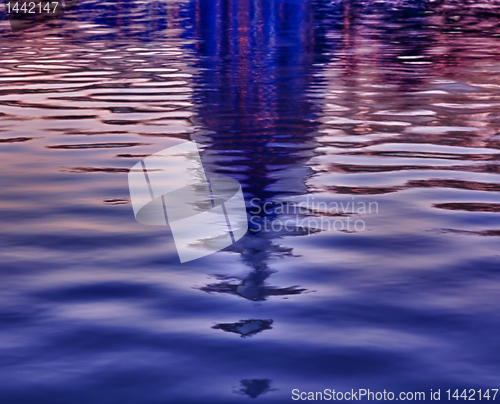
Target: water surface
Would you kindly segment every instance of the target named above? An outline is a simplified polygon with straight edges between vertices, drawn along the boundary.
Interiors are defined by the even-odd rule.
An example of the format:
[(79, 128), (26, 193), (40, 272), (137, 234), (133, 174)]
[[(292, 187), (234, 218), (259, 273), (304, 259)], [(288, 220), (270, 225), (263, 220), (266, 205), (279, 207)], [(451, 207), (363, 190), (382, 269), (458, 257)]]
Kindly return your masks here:
[[(16, 404), (192, 403), (291, 402), (292, 388), (304, 391), (367, 389), (396, 392), (499, 387), (500, 263), (499, 249), (500, 37), (498, 1), (455, 2), (240, 0), (131, 1), (101, 2), (82, 0), (78, 7), (57, 20), (13, 35), (2, 8), (0, 28), (0, 289), (0, 390), (3, 403)], [(180, 139), (197, 141), (207, 173), (232, 177), (242, 183), (253, 230), (227, 250), (181, 265), (169, 229), (141, 225), (135, 221), (128, 193), (127, 170), (143, 158), (176, 143)], [(311, 208), (292, 217), (299, 225), (288, 231), (258, 226), (290, 219), (279, 207), (302, 202)], [(311, 221), (322, 220), (336, 229), (321, 231)], [(267, 203), (265, 214), (251, 214)], [(324, 207), (339, 206), (339, 211), (324, 211)]]

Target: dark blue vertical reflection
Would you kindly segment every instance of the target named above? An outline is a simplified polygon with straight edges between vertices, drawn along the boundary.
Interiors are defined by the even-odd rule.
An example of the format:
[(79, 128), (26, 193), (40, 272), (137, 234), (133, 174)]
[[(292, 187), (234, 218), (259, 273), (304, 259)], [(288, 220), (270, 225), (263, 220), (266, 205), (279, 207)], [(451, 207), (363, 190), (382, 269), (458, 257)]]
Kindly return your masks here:
[[(280, 197), (307, 193), (306, 181), (311, 172), (306, 163), (313, 153), (316, 124), (314, 117), (314, 107), (306, 95), (313, 84), (317, 64), (323, 62), (330, 46), (326, 36), (328, 30), (334, 29), (341, 14), (340, 5), (321, 2), (286, 0), (193, 0), (185, 11), (190, 28), (185, 35), (195, 40), (193, 46), (195, 65), (199, 69), (196, 80), (195, 99), (197, 107), (197, 116), (206, 134), (194, 139), (206, 145), (203, 155), (205, 169), (214, 175), (220, 174), (231, 176), (241, 182), (247, 201), (257, 197), (260, 205)], [(207, 286), (201, 290), (238, 294), (250, 300), (265, 300), (268, 295), (299, 294), (301, 289), (269, 287), (265, 282), (270, 274), (266, 262), (271, 253), (291, 251), (277, 247), (272, 240), (280, 236), (271, 232), (250, 231), (233, 249), (240, 253), (252, 270), (239, 286), (227, 281)], [(272, 220), (273, 213), (266, 213), (262, 219)], [(318, 12), (322, 7), (329, 10), (327, 14)], [(320, 21), (325, 15), (330, 23)]]
[[(277, 193), (301, 193), (305, 191), (303, 185), (299, 189), (291, 187), (270, 191), (270, 187), (276, 180), (276, 171), (286, 167), (300, 165), (309, 156), (305, 152), (316, 125), (312, 120), (313, 110), (305, 95), (313, 80), (314, 64), (323, 60), (326, 47), (325, 30), (318, 30), (323, 25), (316, 21), (320, 17), (311, 1), (273, 0), (193, 0), (186, 11), (190, 28), (185, 34), (196, 41), (193, 47), (199, 72), (195, 97), (198, 108), (198, 116), (204, 128), (210, 131), (210, 153), (226, 157), (211, 168), (216, 172), (234, 176), (243, 183), (246, 197), (270, 198)], [(336, 9), (339, 5), (330, 5), (329, 9)], [(292, 146), (295, 153), (289, 152)]]

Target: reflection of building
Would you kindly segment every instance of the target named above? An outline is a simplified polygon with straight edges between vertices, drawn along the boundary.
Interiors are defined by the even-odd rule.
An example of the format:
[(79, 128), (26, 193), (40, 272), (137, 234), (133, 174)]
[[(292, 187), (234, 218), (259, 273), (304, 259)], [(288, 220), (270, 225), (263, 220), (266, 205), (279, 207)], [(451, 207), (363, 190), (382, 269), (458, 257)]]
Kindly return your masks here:
[[(313, 172), (306, 164), (311, 157), (316, 146), (314, 133), (316, 126), (312, 119), (314, 112), (306, 96), (312, 85), (312, 72), (315, 63), (320, 62), (326, 41), (315, 20), (319, 15), (308, 2), (229, 0), (214, 2), (206, 0), (193, 0), (188, 8), (193, 30), (186, 34), (196, 39), (193, 50), (197, 56), (199, 73), (194, 98), (197, 105), (197, 118), (204, 131), (192, 137), (203, 145), (202, 158), (206, 170), (214, 175), (232, 176), (242, 184), (246, 199), (258, 198), (261, 204), (283, 197), (308, 193), (306, 181)], [(240, 253), (244, 261), (253, 270), (243, 279), (221, 279), (219, 283), (208, 285), (201, 290), (212, 292), (231, 293), (255, 301), (264, 300), (269, 296), (297, 294), (305, 290), (294, 287), (270, 287), (264, 282), (274, 272), (268, 268), (267, 262), (272, 255), (291, 255), (291, 251), (272, 242), (283, 235), (270, 232), (250, 232), (227, 250)]]
[(198, 117), (203, 127), (211, 132), (203, 139), (208, 147), (203, 157), (207, 171), (232, 175), (244, 184), (246, 195), (266, 199), (280, 193), (302, 193), (306, 191), (303, 183), (308, 173), (301, 164), (310, 157), (310, 150), (314, 148), (312, 133), (316, 125), (307, 119), (313, 113), (310, 103), (304, 98), (311, 82), (310, 74), (315, 57), (310, 51), (315, 41), (313, 25), (309, 19), (312, 11), (302, 4), (291, 4), (286, 1), (253, 3), (247, 0), (214, 2), (203, 0), (193, 1), (193, 35), (201, 41), (195, 47), (199, 60), (200, 74), (197, 81), (198, 88), (194, 95), (198, 105)]

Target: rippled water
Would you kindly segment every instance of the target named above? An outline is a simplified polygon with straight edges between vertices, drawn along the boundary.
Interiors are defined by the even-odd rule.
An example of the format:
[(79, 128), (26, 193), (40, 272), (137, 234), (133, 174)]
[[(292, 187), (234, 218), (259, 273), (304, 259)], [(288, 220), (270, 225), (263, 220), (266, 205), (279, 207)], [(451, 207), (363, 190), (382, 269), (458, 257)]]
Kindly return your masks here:
[[(3, 403), (47, 403), (203, 403), (290, 402), (292, 389), (304, 391), (365, 389), (394, 391), (465, 388), (500, 388), (499, 324), (500, 260), (499, 252), (500, 38), (499, 1), (377, 1), (210, 0), (101, 2), (82, 0), (77, 8), (56, 20), (13, 35), (3, 8), (0, 17), (0, 243), (0, 390)], [(206, 171), (232, 177), (242, 183), (250, 214), (266, 203), (268, 208), (242, 240), (225, 251), (181, 265), (169, 229), (137, 224), (129, 200), (127, 171), (142, 158), (176, 143), (180, 138), (198, 141)], [(306, 206), (293, 230), (256, 228), (288, 218), (278, 207), (300, 202)], [(323, 232), (311, 222), (323, 220), (322, 227), (337, 226)]]

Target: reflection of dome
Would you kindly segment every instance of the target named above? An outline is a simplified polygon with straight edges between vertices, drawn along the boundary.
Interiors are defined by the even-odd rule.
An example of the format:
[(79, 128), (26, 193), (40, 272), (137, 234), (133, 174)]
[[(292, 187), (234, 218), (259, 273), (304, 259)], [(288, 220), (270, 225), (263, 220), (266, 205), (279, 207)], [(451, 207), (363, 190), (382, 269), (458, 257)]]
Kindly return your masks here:
[(253, 398), (257, 398), (258, 396), (270, 391), (274, 391), (270, 387), (271, 380), (267, 379), (255, 379), (249, 380), (245, 379), (240, 381), (241, 385), (237, 392), (241, 394), (245, 394)]
[(211, 328), (216, 329), (220, 329), (224, 331), (231, 332), (239, 334), (243, 337), (250, 336), (254, 335), (264, 330), (272, 329), (273, 320), (243, 320), (236, 323), (218, 324)]

